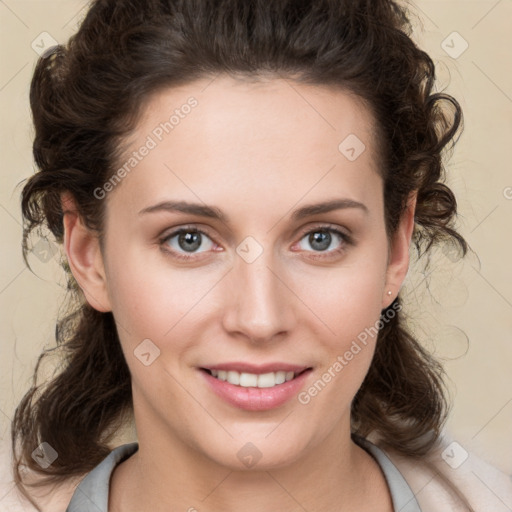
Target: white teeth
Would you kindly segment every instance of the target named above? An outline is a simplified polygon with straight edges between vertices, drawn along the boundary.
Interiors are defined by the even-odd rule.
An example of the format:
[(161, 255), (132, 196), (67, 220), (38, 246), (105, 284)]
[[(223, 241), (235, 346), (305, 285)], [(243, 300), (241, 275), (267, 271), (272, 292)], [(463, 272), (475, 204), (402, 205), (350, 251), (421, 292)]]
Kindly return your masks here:
[(245, 373), (241, 373), (240, 376), (239, 381), (239, 385), (243, 387), (257, 387), (258, 385), (258, 375), (254, 374)]
[(261, 388), (265, 388), (272, 387), (276, 385), (276, 378), (275, 373), (270, 372), (272, 373), (260, 374), (258, 377), (257, 386)]
[(228, 371), (227, 374), (227, 381), (232, 384), (237, 385), (241, 384), (240, 383), (241, 376), (238, 372), (234, 371)]
[(210, 370), (212, 376), (217, 378), (220, 380), (229, 382), (231, 384), (243, 387), (249, 387), (270, 388), (291, 380), (295, 377), (295, 372), (287, 372), (283, 371), (271, 372), (263, 374), (240, 373), (236, 371)]
[(278, 371), (275, 375), (275, 383), (277, 384), (281, 384), (285, 382), (286, 380), (286, 372), (282, 371)]

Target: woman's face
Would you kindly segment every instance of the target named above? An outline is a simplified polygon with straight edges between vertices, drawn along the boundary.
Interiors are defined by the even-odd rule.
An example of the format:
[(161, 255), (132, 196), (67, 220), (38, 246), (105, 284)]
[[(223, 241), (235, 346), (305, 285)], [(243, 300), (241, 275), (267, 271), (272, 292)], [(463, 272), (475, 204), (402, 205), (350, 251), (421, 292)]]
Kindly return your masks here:
[[(254, 85), (223, 76), (159, 92), (144, 109), (144, 116), (131, 138), (116, 181), (106, 184), (106, 230), (103, 260), (97, 269), (105, 288), (90, 286), (88, 295), (114, 314), (124, 354), (131, 373), (138, 441), (157, 450), (166, 443), (225, 466), (277, 467), (299, 459), (323, 444), (349, 434), (351, 403), (368, 370), (374, 350), (375, 333), (381, 311), (395, 298), (407, 268), (408, 245), (397, 242), (396, 254), (389, 253), (384, 220), (383, 188), (370, 113), (345, 92), (276, 79)], [(401, 232), (410, 237), (410, 222)]]

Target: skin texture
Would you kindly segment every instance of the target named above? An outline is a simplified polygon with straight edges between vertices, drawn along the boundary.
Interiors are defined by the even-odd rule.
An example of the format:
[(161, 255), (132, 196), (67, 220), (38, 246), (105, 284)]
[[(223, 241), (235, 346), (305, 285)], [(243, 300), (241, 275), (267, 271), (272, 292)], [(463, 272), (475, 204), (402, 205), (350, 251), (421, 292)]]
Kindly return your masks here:
[[(258, 412), (241, 410), (223, 401), (209, 389), (199, 368), (225, 362), (242, 361), (258, 364), (278, 361), (313, 367), (302, 390), (308, 389), (347, 350), (360, 333), (378, 322), (381, 310), (393, 303), (407, 272), (415, 203), (414, 195), (390, 246), (384, 224), (383, 182), (377, 172), (379, 164), (371, 115), (358, 100), (342, 91), (275, 78), (254, 84), (224, 76), (158, 92), (144, 107), (144, 115), (130, 139), (123, 164), (171, 114), (192, 96), (199, 102), (106, 197), (106, 231), (103, 252), (94, 234), (85, 228), (69, 195), (62, 195), (65, 213), (65, 246), (71, 269), (91, 305), (101, 311), (113, 311), (122, 346), (131, 374), (139, 451), (113, 471), (109, 510), (188, 510), (193, 507), (200, 511), (264, 510), (309, 511), (392, 511), (388, 488), (376, 461), (350, 440), (350, 405), (369, 368), (375, 345), (374, 337), (307, 405), (294, 398), (276, 409)], [(139, 214), (140, 210), (171, 199), (217, 206), (230, 222), (170, 211)], [(293, 220), (292, 211), (304, 205), (343, 198), (363, 203), (367, 209), (347, 208)], [(185, 225), (205, 231), (200, 248), (191, 253), (178, 244), (178, 237), (161, 240)], [(327, 250), (319, 249), (308, 233), (328, 226), (349, 233), (354, 243), (347, 243), (334, 234)], [(367, 148), (354, 162), (349, 160), (337, 147), (350, 134), (356, 134)], [(147, 338), (160, 350), (159, 356), (146, 367), (133, 352)], [(235, 250), (250, 235), (264, 252), (249, 264)], [(246, 468), (236, 453), (250, 441), (262, 455), (256, 466)], [(194, 257), (189, 262), (174, 257), (173, 252)]]

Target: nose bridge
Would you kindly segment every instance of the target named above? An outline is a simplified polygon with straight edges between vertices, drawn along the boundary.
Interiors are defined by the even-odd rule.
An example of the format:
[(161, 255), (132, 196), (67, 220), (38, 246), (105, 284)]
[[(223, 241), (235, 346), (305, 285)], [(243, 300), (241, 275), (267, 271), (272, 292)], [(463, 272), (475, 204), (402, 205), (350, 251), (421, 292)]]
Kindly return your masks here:
[(231, 289), (230, 297), (225, 305), (224, 326), (228, 331), (242, 333), (253, 341), (265, 341), (270, 340), (277, 334), (292, 328), (293, 315), (290, 293), (283, 282), (286, 276), (282, 276), (276, 266), (273, 250), (268, 247), (264, 249), (261, 244), (256, 245), (253, 240), (246, 240), (237, 247), (237, 254), (228, 285)]

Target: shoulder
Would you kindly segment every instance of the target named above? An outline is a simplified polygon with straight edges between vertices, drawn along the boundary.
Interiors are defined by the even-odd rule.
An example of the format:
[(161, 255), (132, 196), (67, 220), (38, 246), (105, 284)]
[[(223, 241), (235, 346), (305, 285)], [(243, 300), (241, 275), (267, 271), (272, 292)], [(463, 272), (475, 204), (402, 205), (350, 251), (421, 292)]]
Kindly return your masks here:
[(0, 510), (6, 510), (10, 512), (65, 512), (73, 493), (80, 481), (84, 477), (76, 477), (56, 486), (52, 486), (30, 489), (30, 494), (39, 507), (39, 510), (25, 498), (15, 484), (12, 472), (12, 450), (10, 437), (6, 436), (0, 442)]
[(490, 512), (509, 512), (512, 508), (512, 481), (511, 477), (460, 445), (448, 433), (443, 432), (439, 444), (421, 459), (415, 459), (401, 455), (380, 445), (378, 440), (374, 443), (384, 451), (404, 477), (411, 488), (423, 512)]

